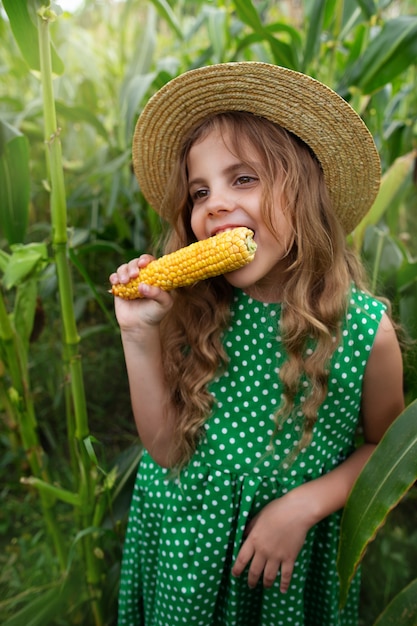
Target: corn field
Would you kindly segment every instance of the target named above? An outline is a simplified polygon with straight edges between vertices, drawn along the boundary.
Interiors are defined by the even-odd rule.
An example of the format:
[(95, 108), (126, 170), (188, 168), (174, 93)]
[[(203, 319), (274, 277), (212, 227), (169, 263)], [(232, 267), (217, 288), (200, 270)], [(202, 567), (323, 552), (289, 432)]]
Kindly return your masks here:
[(311, 74), (346, 98), (370, 127), (380, 154), (383, 172), (381, 190), (369, 214), (350, 237), (366, 266), (372, 291), (391, 300), (404, 343), (406, 409), (390, 429), (358, 479), (345, 510), (338, 561), (342, 605), (354, 572), (361, 563), (363, 574), (360, 626), (417, 625), (417, 518), (415, 482), (417, 478), (417, 212), (417, 10), (414, 0), (151, 0), (1, 0), (0, 13), (0, 467), (2, 503), (0, 514), (0, 622), (6, 626), (114, 626), (121, 552), (133, 480), (141, 452), (132, 419), (122, 351), (107, 278), (114, 268), (132, 257), (155, 248), (164, 226), (147, 204), (132, 173), (130, 147), (135, 121), (148, 98), (170, 79), (188, 69), (225, 61), (261, 60)]

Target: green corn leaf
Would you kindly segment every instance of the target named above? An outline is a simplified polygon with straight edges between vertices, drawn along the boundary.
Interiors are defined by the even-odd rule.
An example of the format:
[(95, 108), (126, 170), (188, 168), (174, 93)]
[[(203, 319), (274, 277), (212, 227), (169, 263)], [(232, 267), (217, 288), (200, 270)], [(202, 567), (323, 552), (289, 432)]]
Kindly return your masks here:
[(290, 48), (294, 50), (294, 59), (302, 55), (299, 55), (299, 51), (301, 52), (303, 44), (303, 38), (298, 30), (291, 26), (291, 25), (279, 22), (276, 22), (269, 24), (265, 27), (266, 33), (273, 35), (276, 33), (284, 33), (289, 36), (291, 41)]
[(346, 66), (352, 65), (359, 57), (362, 53), (367, 44), (368, 30), (366, 24), (360, 24), (356, 26), (352, 35), (349, 47), (349, 54), (346, 60)]
[(256, 32), (260, 32), (264, 30), (263, 26), (258, 13), (251, 0), (235, 0), (234, 5), (235, 3), (236, 10), (240, 20), (252, 28)]
[(152, 4), (154, 5), (158, 12), (161, 17), (168, 23), (171, 28), (176, 34), (179, 39), (183, 41), (183, 33), (180, 25), (177, 19), (175, 14), (166, 0), (151, 0)]
[(326, 4), (323, 0), (315, 0), (310, 15), (309, 23), (302, 67), (302, 71), (305, 71), (311, 61), (317, 54), (320, 45), (320, 41), (322, 30)]
[(281, 41), (269, 33), (269, 27), (265, 32), (265, 39), (270, 46), (275, 64), (280, 65), (295, 70), (299, 70), (299, 63), (296, 54), (296, 50), (293, 46)]
[(417, 578), (405, 588), (392, 600), (388, 606), (378, 618), (373, 626), (403, 626), (415, 626), (417, 622)]
[(56, 100), (56, 110), (58, 115), (61, 116), (67, 120), (76, 124), (84, 122), (92, 126), (102, 138), (108, 141), (109, 137), (109, 134), (105, 127), (96, 114), (95, 114), (90, 110), (83, 106), (75, 106), (67, 105), (65, 102)]
[(365, 231), (368, 226), (377, 224), (384, 214), (393, 204), (394, 199), (397, 198), (411, 172), (416, 154), (413, 151), (395, 160), (395, 161), (382, 177), (381, 184), (378, 194), (371, 209), (357, 227), (353, 233), (352, 238), (354, 245), (358, 251), (361, 247), (363, 242)]
[(4, 273), (4, 285), (7, 290), (19, 284), (34, 272), (38, 272), (44, 265), (47, 259), (47, 251), (46, 244), (42, 243), (33, 243), (26, 245), (17, 244), (12, 247), (12, 254), (10, 257)]
[(298, 69), (298, 63), (294, 47), (276, 38), (272, 33), (280, 29), (278, 24), (270, 25), (264, 28), (257, 11), (251, 0), (236, 0), (234, 2), (237, 14), (240, 20), (250, 27), (261, 39), (269, 44), (275, 63), (293, 69)]
[[(397, 282), (399, 290), (402, 291), (411, 287), (417, 284), (417, 261), (407, 261), (398, 271), (397, 278)], [(417, 289), (416, 292), (417, 295)]]
[(323, 24), (324, 30), (334, 33), (334, 36), (338, 36), (337, 35), (334, 30), (334, 27), (338, 20), (336, 19), (338, 0), (325, 0), (324, 5), (324, 15)]
[(3, 274), (5, 271), (10, 259), (10, 255), (5, 252), (4, 250), (0, 250), (0, 270)]
[(6, 621), (2, 622), (3, 626), (42, 626), (53, 623), (54, 618), (58, 615), (62, 615), (67, 603), (67, 598), (61, 594), (61, 589), (57, 586), (59, 588), (54, 588), (41, 592), (37, 591), (35, 599), (27, 603), (24, 608), (15, 613), (15, 615)]
[[(3, 0), (3, 6), (8, 16), (14, 37), (25, 60), (29, 67), (33, 70), (40, 71), (40, 59), (39, 52), (37, 28), (31, 18), (30, 10), (35, 14), (37, 6), (35, 0)], [(53, 46), (51, 46), (51, 51), (52, 69), (55, 74), (61, 75), (64, 70), (63, 62), (57, 54)]]
[(15, 128), (0, 120), (0, 231), (7, 240), (10, 245), (24, 242), (29, 216), (30, 184), (29, 157), (29, 150), (27, 138)]
[(220, 63), (224, 59), (227, 48), (228, 41), (227, 37), (228, 33), (227, 24), (227, 13), (224, 7), (217, 7), (207, 6), (205, 9), (207, 17), (207, 28), (210, 40), (213, 50), (213, 56), (216, 63)]
[(344, 97), (349, 96), (349, 87), (354, 86), (358, 88), (365, 94), (371, 94), (390, 82), (410, 66), (416, 63), (417, 55), (417, 16), (403, 15), (386, 22), (381, 30), (370, 43), (364, 53), (348, 71), (337, 91)]
[(66, 489), (61, 488), (46, 482), (36, 477), (31, 476), (21, 478), (20, 483), (36, 488), (46, 497), (50, 499), (51, 503), (56, 499), (78, 507), (81, 503), (79, 494), (71, 492)]
[(92, 436), (87, 436), (83, 441), (85, 447), (89, 456), (91, 461), (97, 466), (98, 466), (98, 460), (93, 446), (93, 442), (97, 442), (96, 438)]
[[(69, 256), (71, 261), (78, 270), (87, 284), (90, 288), (98, 305), (112, 328), (116, 329), (116, 325), (114, 320), (114, 316), (110, 315), (110, 314), (101, 295), (98, 290), (96, 285), (89, 275), (81, 260), (79, 251), (76, 252), (73, 248), (69, 248)], [(118, 249), (110, 241), (108, 246), (105, 241), (101, 246), (98, 241), (96, 245), (87, 245), (82, 251), (103, 249), (106, 252), (111, 249)]]
[(127, 81), (124, 87), (124, 100), (122, 103), (122, 109), (126, 111), (125, 116), (126, 124), (125, 139), (126, 145), (129, 145), (132, 135), (137, 116), (137, 112), (148, 90), (151, 86), (156, 76), (156, 73), (149, 73), (145, 75), (141, 74), (131, 77), (130, 81)]
[(15, 328), (20, 341), (23, 346), (23, 353), (21, 358), (26, 360), (26, 356), (28, 353), (30, 338), (33, 330), (36, 308), (38, 292), (38, 281), (36, 275), (24, 281), (17, 289), (13, 314)]
[(350, 583), (370, 541), (374, 538), (378, 530), (383, 524), (387, 515), (397, 504), (417, 479), (417, 434), (415, 426), (417, 417), (417, 399), (405, 409), (389, 428), (366, 464), (355, 483), (344, 510), (342, 521), (338, 559), (337, 563), (341, 590), (340, 599), (342, 607), (346, 601)]
[[(417, 276), (414, 283), (409, 285), (407, 289), (402, 290), (401, 296), (399, 304), (400, 319), (402, 327), (404, 328), (414, 342), (414, 351), (417, 339)], [(415, 364), (413, 364), (409, 373), (409, 375), (416, 376), (415, 369)]]
[(377, 9), (373, 0), (357, 0), (357, 2), (361, 9), (367, 19), (369, 19), (377, 13)]

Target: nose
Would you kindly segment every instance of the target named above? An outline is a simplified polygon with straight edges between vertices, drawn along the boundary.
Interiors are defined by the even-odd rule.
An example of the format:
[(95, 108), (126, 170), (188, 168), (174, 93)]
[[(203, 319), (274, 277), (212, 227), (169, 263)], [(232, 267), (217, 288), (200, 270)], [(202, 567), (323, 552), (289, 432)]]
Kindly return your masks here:
[(212, 190), (206, 202), (206, 211), (209, 216), (215, 216), (223, 213), (227, 213), (233, 211), (236, 207), (236, 203), (231, 194), (220, 191), (215, 192)]

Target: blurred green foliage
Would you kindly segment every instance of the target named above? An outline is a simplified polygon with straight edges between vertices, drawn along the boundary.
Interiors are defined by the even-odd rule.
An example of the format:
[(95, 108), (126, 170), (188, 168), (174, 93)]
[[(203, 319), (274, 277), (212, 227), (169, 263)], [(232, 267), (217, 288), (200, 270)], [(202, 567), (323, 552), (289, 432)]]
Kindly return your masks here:
[[(53, 52), (54, 96), (62, 151), (68, 221), (68, 257), (72, 273), (75, 314), (79, 333), (89, 425), (98, 466), (109, 476), (116, 467), (118, 477), (97, 535), (100, 541), (96, 557), (102, 561), (107, 574), (102, 586), (103, 623), (89, 613), (90, 595), (83, 577), (70, 575), (77, 570), (77, 546), (83, 533), (69, 505), (58, 501), (53, 511), (67, 538), (68, 560), (64, 576), (45, 529), (36, 491), (21, 484), (19, 478), (31, 474), (10, 397), (10, 371), (5, 337), (0, 334), (1, 477), (4, 506), (0, 514), (1, 621), (8, 624), (114, 624), (122, 536), (138, 451), (118, 333), (107, 288), (107, 276), (120, 262), (156, 247), (163, 225), (144, 199), (131, 170), (130, 143), (136, 119), (147, 99), (171, 78), (188, 69), (211, 63), (240, 60), (263, 60), (307, 72), (337, 90), (359, 112), (373, 133), (381, 158), (385, 182), (374, 209), (351, 239), (362, 255), (376, 292), (392, 299), (394, 316), (403, 327), (409, 346), (406, 356), (405, 386), (407, 403), (417, 398), (417, 308), (416, 179), (417, 89), (416, 70), (417, 12), (413, 0), (305, 0), (301, 2), (262, 0), (193, 0), (111, 1), (85, 0), (72, 12), (64, 11), (57, 0), (49, 6), (57, 16), (50, 26)], [(12, 323), (26, 324), (27, 345), (23, 351), (39, 444), (53, 482), (71, 491), (75, 479), (69, 451), (71, 434), (68, 429), (58, 283), (52, 241), (50, 178), (45, 151), (42, 93), (36, 46), (36, 11), (46, 3), (41, 0), (4, 0), (0, 5), (0, 254), (1, 296)], [(410, 572), (409, 558), (417, 544), (414, 534), (403, 542), (402, 526), (416, 511), (407, 505), (413, 494), (405, 500), (403, 519), (400, 506), (394, 526), (387, 526), (368, 560), (361, 624), (369, 626), (399, 588), (392, 584), (399, 570)], [(20, 304), (29, 287), (33, 305), (29, 311)], [(21, 276), (16, 254), (29, 269)], [(34, 603), (42, 591), (44, 610)], [(34, 260), (38, 246), (47, 250)], [(392, 552), (387, 570), (387, 553)]]

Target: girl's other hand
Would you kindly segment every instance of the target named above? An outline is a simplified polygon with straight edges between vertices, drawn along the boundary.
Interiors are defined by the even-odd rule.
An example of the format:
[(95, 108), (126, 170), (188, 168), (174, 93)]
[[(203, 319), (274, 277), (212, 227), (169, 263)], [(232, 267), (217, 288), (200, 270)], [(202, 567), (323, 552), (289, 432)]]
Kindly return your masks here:
[[(143, 328), (158, 325), (172, 307), (172, 296), (168, 293), (156, 287), (140, 283), (138, 289), (142, 297), (135, 300), (125, 300), (119, 297), (115, 296), (115, 310), (117, 319), (121, 330), (128, 331), (139, 331)], [(110, 275), (109, 280), (112, 285), (119, 283), (125, 284), (139, 275), (139, 271), (151, 262), (155, 257), (145, 254), (120, 266), (115, 272)]]
[(306, 536), (311, 524), (307, 523), (305, 513), (301, 501), (284, 496), (269, 503), (250, 521), (246, 529), (246, 536), (232, 569), (232, 574), (239, 577), (251, 560), (248, 575), (248, 586), (254, 588), (262, 576), (264, 587), (268, 588), (272, 586), (280, 570), (281, 573), (280, 586), (281, 593), (285, 593), (289, 587), (296, 559), (305, 541)]

